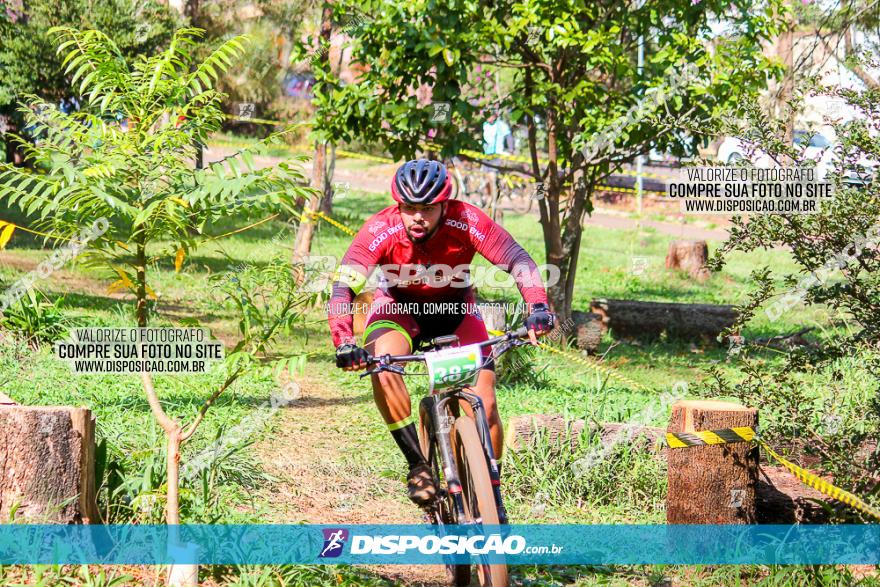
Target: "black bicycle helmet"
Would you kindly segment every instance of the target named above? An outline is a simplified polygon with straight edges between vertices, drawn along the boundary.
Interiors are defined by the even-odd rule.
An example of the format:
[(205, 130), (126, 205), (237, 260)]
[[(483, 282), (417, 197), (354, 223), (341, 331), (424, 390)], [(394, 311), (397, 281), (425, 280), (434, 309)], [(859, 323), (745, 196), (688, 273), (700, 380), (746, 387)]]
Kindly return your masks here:
[(397, 171), (392, 184), (392, 196), (398, 202), (423, 205), (438, 203), (448, 199), (452, 190), (452, 182), (445, 166), (441, 162), (425, 159), (417, 159), (405, 162)]

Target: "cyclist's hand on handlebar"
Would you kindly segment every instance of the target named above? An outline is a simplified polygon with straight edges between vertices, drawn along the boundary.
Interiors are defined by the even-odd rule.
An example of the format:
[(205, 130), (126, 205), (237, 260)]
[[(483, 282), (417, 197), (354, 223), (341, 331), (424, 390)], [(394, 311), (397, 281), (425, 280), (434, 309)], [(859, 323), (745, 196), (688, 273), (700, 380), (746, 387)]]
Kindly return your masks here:
[(365, 369), (368, 365), (368, 362), (371, 358), (370, 354), (364, 349), (353, 343), (346, 343), (339, 345), (336, 349), (336, 366), (347, 371), (353, 371)]
[(549, 333), (554, 328), (555, 322), (555, 314), (552, 313), (547, 305), (542, 303), (537, 303), (532, 306), (532, 311), (525, 320), (525, 326), (528, 331), (529, 338), (533, 345), (537, 345), (537, 336), (541, 336)]

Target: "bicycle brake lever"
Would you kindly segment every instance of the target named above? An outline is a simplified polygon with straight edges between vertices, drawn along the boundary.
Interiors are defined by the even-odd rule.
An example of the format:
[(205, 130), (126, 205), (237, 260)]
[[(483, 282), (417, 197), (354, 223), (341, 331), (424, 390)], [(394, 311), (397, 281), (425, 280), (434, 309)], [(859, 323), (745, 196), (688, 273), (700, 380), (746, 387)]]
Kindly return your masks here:
[(403, 367), (396, 365), (381, 365), (381, 366), (371, 371), (366, 372), (360, 375), (360, 378), (366, 377), (366, 376), (379, 373), (379, 372), (388, 371), (402, 375), (404, 375), (405, 371)]

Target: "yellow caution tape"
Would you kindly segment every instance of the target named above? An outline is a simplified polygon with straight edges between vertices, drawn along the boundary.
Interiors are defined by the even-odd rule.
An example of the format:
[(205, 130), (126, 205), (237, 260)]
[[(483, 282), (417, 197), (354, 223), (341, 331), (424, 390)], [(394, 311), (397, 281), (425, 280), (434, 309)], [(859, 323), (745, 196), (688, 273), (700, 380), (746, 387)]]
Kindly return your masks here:
[[(638, 193), (638, 190), (632, 188), (628, 188), (608, 186), (596, 186), (597, 191), (598, 190), (625, 193)], [(659, 191), (653, 190), (644, 190), (643, 188), (642, 193), (647, 194), (658, 194), (664, 196), (666, 195), (666, 192)]]
[[(652, 390), (640, 384), (612, 369), (598, 363), (589, 361), (575, 354), (557, 349), (544, 343), (539, 342), (539, 347), (547, 351), (561, 355), (573, 361), (604, 374), (613, 379), (615, 379), (631, 387), (640, 391), (651, 393)], [(488, 332), (494, 336), (504, 334), (501, 331), (492, 330)]]
[[(369, 155), (341, 149), (337, 149), (336, 154), (341, 157), (371, 161), (384, 164), (391, 164), (397, 162), (392, 158)], [(463, 150), (458, 152), (480, 162), (490, 161), (494, 159), (500, 159), (518, 162), (529, 163), (529, 159), (512, 155), (487, 156), (475, 151)], [(619, 193), (638, 193), (637, 189), (600, 185), (595, 189)], [(241, 148), (251, 146), (251, 144), (227, 139), (218, 139), (214, 142)], [(518, 178), (513, 182), (518, 184), (527, 183), (524, 178), (519, 182), (520, 176), (514, 174), (506, 173), (501, 175), (507, 177)], [(666, 192), (654, 190), (643, 190), (642, 193), (665, 196)], [(419, 147), (423, 150), (439, 149), (439, 147), (430, 144)], [(656, 177), (660, 178), (669, 177), (656, 174), (642, 173), (647, 177)], [(620, 173), (627, 175), (633, 175), (636, 173), (623, 169)], [(294, 149), (290, 146), (289, 150), (294, 153), (304, 153), (304, 151)], [(544, 158), (539, 160), (542, 164), (548, 162)], [(259, 119), (241, 119), (252, 122)], [(263, 121), (267, 123), (273, 123), (282, 124), (274, 121)]]
[(350, 158), (354, 158), (383, 163), (395, 163), (395, 160), (388, 158), (364, 154), (340, 149), (336, 149), (336, 155)]
[(575, 354), (557, 349), (544, 343), (539, 343), (539, 347), (547, 351), (561, 355), (575, 362), (602, 373), (627, 385), (634, 389), (650, 393), (652, 390), (632, 380), (616, 371), (602, 365), (597, 362), (592, 362)]
[(667, 433), (666, 436), (667, 445), (671, 448), (683, 448), (692, 446), (711, 445), (716, 445), (740, 442), (751, 442), (755, 437), (755, 431), (750, 427), (735, 427), (733, 428), (685, 433)]
[[(669, 175), (660, 174), (652, 172), (644, 172), (644, 171), (640, 174), (644, 177), (649, 177), (661, 179), (675, 179), (675, 176)], [(616, 173), (623, 175), (634, 176), (640, 175), (634, 170), (618, 170)]]
[(226, 117), (228, 120), (232, 120), (249, 123), (269, 125), (277, 126), (287, 124), (287, 123), (281, 121), (277, 121), (255, 118), (236, 116), (231, 116), (227, 115)]
[(307, 212), (310, 216), (321, 219), (335, 227), (341, 230), (350, 236), (354, 236), (357, 232), (330, 217), (320, 211), (314, 212)]
[(769, 447), (763, 440), (757, 439), (758, 443), (773, 457), (796, 476), (803, 483), (832, 498), (880, 520), (880, 510), (873, 507), (857, 496), (834, 485), (783, 458)]

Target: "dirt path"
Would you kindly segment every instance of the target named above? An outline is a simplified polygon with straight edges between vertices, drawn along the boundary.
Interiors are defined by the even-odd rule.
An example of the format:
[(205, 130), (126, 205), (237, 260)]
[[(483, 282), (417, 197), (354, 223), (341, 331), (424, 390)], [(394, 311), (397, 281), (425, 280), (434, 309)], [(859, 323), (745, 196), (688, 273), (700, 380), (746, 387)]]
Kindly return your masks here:
[[(316, 374), (307, 372), (306, 376), (295, 378), (301, 387), (301, 399), (277, 415), (278, 432), (255, 445), (256, 455), (266, 470), (279, 480), (265, 491), (265, 499), (273, 505), (274, 523), (355, 524), (375, 523), (390, 524), (414, 524), (423, 523), (420, 511), (406, 499), (402, 481), (382, 477), (346, 458), (346, 451), (362, 454), (371, 450), (370, 439), (357, 433), (369, 418), (379, 418), (378, 414), (363, 409), (365, 401), (372, 407), (372, 397), (365, 387), (357, 394), (337, 390), (319, 380)], [(440, 566), (414, 565), (385, 565), (367, 567), (396, 584), (419, 586), (445, 586), (445, 570)]]

